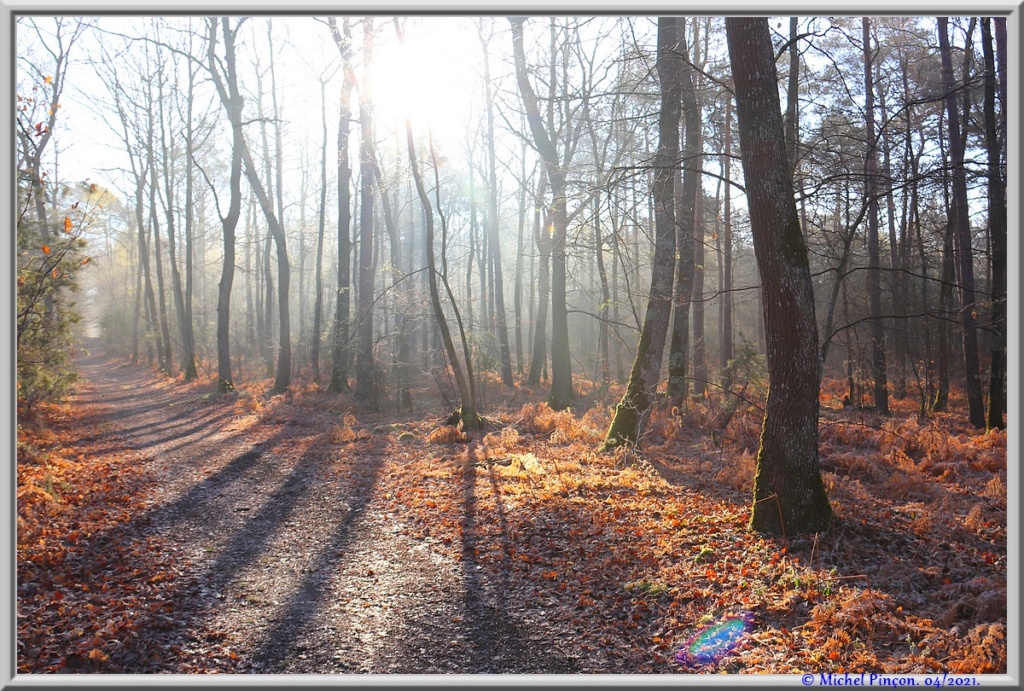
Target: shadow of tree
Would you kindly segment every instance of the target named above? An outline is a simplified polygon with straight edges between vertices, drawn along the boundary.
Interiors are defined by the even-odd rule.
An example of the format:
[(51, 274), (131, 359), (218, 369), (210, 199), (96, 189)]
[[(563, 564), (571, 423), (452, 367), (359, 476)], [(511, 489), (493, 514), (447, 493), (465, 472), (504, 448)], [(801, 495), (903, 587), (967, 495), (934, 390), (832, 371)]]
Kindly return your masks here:
[[(368, 462), (361, 464), (358, 473), (347, 478), (346, 502), (338, 506), (332, 514), (319, 517), (331, 524), (329, 541), (321, 545), (307, 566), (307, 574), (293, 591), (287, 603), (281, 608), (275, 625), (267, 631), (251, 656), (251, 665), (262, 671), (281, 671), (305, 646), (300, 642), (306, 630), (326, 607), (333, 567), (344, 557), (347, 547), (353, 538), (353, 527), (372, 500), (385, 459), (378, 440), (372, 440)], [(239, 556), (231, 557), (232, 547), (225, 550), (224, 564), (210, 567), (215, 579), (223, 582), (239, 569), (241, 562), (249, 563), (268, 539), (270, 530), (280, 525), (292, 512), (300, 492), (308, 491), (310, 485), (322, 479), (324, 464), (320, 455), (310, 452), (300, 462), (279, 491), (265, 505), (265, 515), (254, 518), (251, 524), (261, 520), (265, 526), (256, 529), (255, 534), (236, 540), (241, 551)], [(274, 501), (278, 494), (285, 505), (280, 506)]]

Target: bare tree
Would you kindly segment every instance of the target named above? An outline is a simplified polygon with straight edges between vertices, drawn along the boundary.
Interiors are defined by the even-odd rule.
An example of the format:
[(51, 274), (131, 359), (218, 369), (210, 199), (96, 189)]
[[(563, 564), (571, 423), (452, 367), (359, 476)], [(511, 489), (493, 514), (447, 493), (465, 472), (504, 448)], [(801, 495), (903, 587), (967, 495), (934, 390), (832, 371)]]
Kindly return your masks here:
[(349, 18), (345, 16), (340, 32), (335, 17), (328, 17), (328, 23), (342, 60), (343, 80), (340, 96), (339, 122), (337, 142), (338, 228), (337, 284), (333, 331), (332, 372), (328, 390), (335, 392), (347, 391), (349, 387), (348, 380), (347, 355), (349, 336), (348, 326), (351, 292), (350, 262), (351, 258), (351, 184), (352, 172), (349, 156), (350, 124), (352, 117), (351, 100), (357, 77), (352, 66), (353, 58), (352, 40)]
[[(266, 220), (276, 248), (278, 279), (278, 309), (279, 343), (278, 359), (273, 390), (276, 394), (286, 391), (290, 385), (291, 373), (290, 313), (289, 309), (290, 269), (287, 247), (287, 240), (282, 224), (281, 214), (283, 207), (280, 189), (282, 184), (279, 176), (277, 181), (278, 195), (278, 202), (276, 210), (269, 192), (260, 177), (248, 146), (243, 137), (241, 144), (241, 154), (248, 183), (255, 195)], [(242, 112), (241, 106), (236, 112), (230, 108), (224, 94), (217, 88), (230, 117), (237, 117), (240, 127)], [(233, 71), (228, 74), (234, 76), (237, 80), (237, 73)], [(278, 141), (278, 157), (280, 157), (280, 141)], [(232, 44), (236, 34), (232, 32), (231, 38)], [(227, 55), (234, 56), (233, 50)], [(226, 34), (225, 44), (229, 43)], [(277, 115), (275, 108), (275, 120)]]
[(566, 186), (565, 167), (571, 154), (572, 147), (566, 146), (566, 161), (561, 161), (554, 143), (543, 125), (536, 96), (528, 78), (523, 39), (524, 17), (509, 17), (512, 31), (516, 76), (534, 143), (545, 165), (552, 196), (552, 205), (548, 208), (545, 226), (553, 229), (551, 286), (552, 294), (552, 336), (551, 369), (552, 383), (549, 403), (553, 409), (562, 410), (570, 405), (573, 393), (566, 298), (566, 238), (568, 222), (566, 204)]
[[(460, 395), (461, 404), (457, 417), (466, 429), (477, 429), (482, 425), (475, 406), (475, 396), (473, 390), (468, 348), (464, 348), (467, 368), (464, 370), (460, 362), (441, 303), (437, 280), (439, 273), (436, 266), (434, 243), (434, 211), (420, 174), (412, 131), (411, 121), (406, 120), (406, 134), (409, 160), (414, 183), (424, 214), (426, 259), (429, 294), (434, 318), (441, 335), (442, 341), (456, 380)], [(451, 421), (455, 422), (456, 416), (452, 416)]]
[(879, 233), (877, 136), (874, 113), (874, 84), (872, 76), (873, 55), (871, 49), (869, 17), (862, 17), (865, 92), (865, 117), (867, 133), (867, 149), (865, 169), (865, 194), (868, 205), (868, 251), (869, 269), (867, 273), (867, 285), (871, 323), (872, 371), (874, 382), (874, 404), (877, 411), (883, 414), (889, 414), (884, 324), (882, 320)]
[(658, 121), (659, 141), (655, 161), (655, 181), (653, 191), (655, 202), (655, 250), (647, 308), (626, 392), (617, 407), (604, 441), (604, 450), (610, 450), (620, 446), (634, 446), (638, 444), (658, 384), (672, 303), (673, 270), (676, 264), (676, 243), (677, 231), (674, 188), (676, 162), (679, 154), (679, 123), (683, 73), (680, 47), (681, 37), (681, 20), (674, 17), (658, 17), (657, 70), (660, 82), (661, 98)]
[[(675, 405), (680, 405), (688, 391), (687, 360), (689, 347), (690, 311), (693, 298), (698, 261), (696, 254), (696, 245), (703, 247), (703, 237), (695, 237), (701, 225), (696, 219), (696, 201), (699, 191), (701, 176), (700, 136), (701, 118), (691, 69), (686, 69), (679, 75), (685, 135), (682, 156), (682, 173), (676, 170), (675, 205), (676, 244), (678, 256), (675, 273), (675, 293), (668, 367), (669, 373), (668, 394)], [(679, 29), (679, 44), (677, 49), (686, 63), (692, 63), (685, 37), (685, 23)], [(703, 335), (703, 323), (698, 330), (695, 323), (695, 337)], [(694, 360), (699, 355), (694, 345)]]
[(488, 210), (489, 240), (493, 261), (494, 291), (496, 326), (498, 338), (502, 381), (505, 386), (513, 386), (513, 379), (504, 296), (504, 284), (501, 259), (501, 246), (499, 230), (498, 181), (497, 174), (494, 126), (494, 96), (490, 73), (490, 59), (489, 40), (484, 37), (482, 25), (478, 25), (478, 33), (483, 53), (487, 138)]
[(966, 384), (970, 423), (976, 427), (984, 428), (986, 424), (979, 369), (979, 357), (976, 325), (978, 305), (976, 301), (973, 260), (962, 132), (957, 104), (957, 89), (953, 73), (950, 45), (948, 37), (948, 17), (937, 17), (939, 46), (942, 63), (942, 75), (946, 93), (946, 112), (948, 121), (949, 149), (952, 167), (953, 209), (955, 215), (957, 251), (960, 277), (961, 318)]
[(822, 483), (818, 458), (818, 412), (821, 369), (818, 353), (813, 291), (806, 247), (800, 226), (788, 164), (773, 51), (767, 18), (726, 18), (726, 28), (735, 89), (738, 129), (755, 251), (764, 292), (764, 306), (770, 386), (757, 461), (750, 527), (761, 532), (790, 534), (826, 530), (833, 513)]
[(361, 133), (360, 138), (360, 202), (358, 275), (358, 305), (355, 395), (358, 399), (376, 405), (378, 401), (378, 389), (373, 352), (373, 311), (375, 274), (374, 257), (374, 195), (376, 187), (374, 169), (374, 137), (372, 79), (370, 75), (373, 56), (373, 17), (364, 17), (363, 22), (363, 78), (359, 95)]
[(320, 168), (321, 178), (315, 262), (314, 313), (311, 352), (312, 373), (314, 382), (319, 383), (321, 377), (319, 360), (323, 309), (323, 252), (326, 216), (327, 172), (327, 158), (328, 136), (326, 101), (326, 79), (321, 77), (321, 103), (322, 145)]
[[(241, 209), (241, 182), (243, 154), (246, 148), (242, 120), (244, 102), (238, 88), (235, 48), (235, 40), (238, 31), (246, 19), (239, 19), (233, 29), (229, 17), (207, 18), (208, 31), (207, 64), (222, 104), (228, 116), (232, 133), (228, 210), (226, 215), (221, 216), (224, 247), (223, 267), (218, 291), (217, 316), (218, 390), (224, 392), (234, 389), (231, 373), (230, 350), (230, 301), (235, 265), (235, 232)], [(223, 59), (217, 54), (218, 32), (218, 22), (223, 36), (225, 54)], [(219, 211), (220, 203), (214, 190), (215, 199)]]
[[(984, 118), (988, 173), (988, 217), (991, 240), (992, 304), (992, 327), (993, 331), (987, 423), (988, 429), (1005, 428), (1004, 413), (1006, 409), (1006, 357), (1007, 329), (1006, 321), (1007, 277), (1007, 223), (1006, 190), (1002, 169), (1002, 148), (1000, 140), (1000, 128), (1005, 142), (1006, 103), (1002, 100), (1000, 111), (1002, 122), (997, 121), (995, 104), (998, 84), (995, 53), (993, 49), (992, 19), (985, 17), (981, 19), (983, 35), (982, 44), (985, 70), (984, 81)], [(1005, 47), (1005, 18), (995, 18), (997, 36), (1002, 32), (1002, 42)], [(1005, 66), (1000, 63), (1000, 72), (1005, 76)]]

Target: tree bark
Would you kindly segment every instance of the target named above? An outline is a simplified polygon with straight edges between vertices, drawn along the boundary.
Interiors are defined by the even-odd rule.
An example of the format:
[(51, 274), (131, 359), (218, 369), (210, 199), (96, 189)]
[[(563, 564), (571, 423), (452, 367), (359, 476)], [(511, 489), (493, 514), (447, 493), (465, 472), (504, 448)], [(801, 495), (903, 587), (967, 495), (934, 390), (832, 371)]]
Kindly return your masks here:
[[(198, 378), (195, 361), (195, 348), (190, 316), (186, 308), (184, 292), (177, 256), (173, 179), (175, 158), (172, 147), (168, 147), (165, 129), (165, 116), (162, 67), (160, 71), (160, 89), (159, 107), (161, 156), (163, 172), (164, 194), (164, 209), (167, 228), (169, 266), (171, 275), (172, 291), (175, 307), (181, 344), (181, 361), (185, 381), (191, 381)], [(186, 137), (190, 135), (186, 129)]]
[(806, 248), (793, 195), (792, 179), (789, 173), (773, 52), (767, 18), (726, 18), (727, 37), (735, 87), (738, 128), (755, 251), (762, 283), (770, 386), (757, 461), (750, 527), (760, 532), (791, 534), (827, 530), (833, 513), (821, 479), (818, 457), (818, 416), (820, 373), (813, 291)]
[(494, 126), (494, 105), (490, 72), (489, 45), (483, 36), (482, 29), (479, 33), (483, 51), (487, 135), (489, 228), (489, 245), (492, 253), (494, 284), (495, 317), (498, 340), (502, 382), (507, 388), (514, 385), (504, 297), (504, 284), (501, 259), (501, 245), (499, 235), (499, 214), (497, 190), (497, 174)]
[(725, 94), (724, 151), (721, 164), (724, 178), (723, 213), (723, 235), (722, 239), (723, 255), (723, 309), (721, 344), (722, 350), (721, 364), (723, 371), (723, 386), (730, 387), (732, 383), (727, 376), (729, 362), (733, 359), (733, 308), (734, 304), (733, 287), (733, 260), (732, 203), (731, 199), (732, 189), (732, 94)]
[(787, 147), (788, 166), (791, 177), (795, 175), (796, 170), (799, 159), (799, 69), (800, 65), (798, 45), (798, 17), (791, 16), (789, 26), (789, 70), (787, 90), (787, 105), (785, 119), (785, 127)]
[(184, 323), (186, 331), (184, 335), (185, 361), (185, 380), (189, 380), (190, 375), (199, 378), (196, 366), (196, 343), (193, 313), (194, 257), (193, 245), (194, 223), (194, 175), (192, 155), (193, 144), (193, 119), (195, 72), (190, 65), (188, 72), (188, 83), (186, 97), (185, 147), (186, 151), (185, 170), (184, 257), (184, 267), (185, 271), (183, 295), (184, 303)]
[(352, 65), (353, 56), (349, 18), (345, 18), (340, 32), (334, 17), (329, 17), (328, 22), (342, 60), (343, 82), (340, 97), (339, 121), (337, 142), (338, 200), (338, 242), (336, 304), (333, 324), (332, 369), (328, 390), (334, 392), (349, 391), (347, 353), (349, 345), (349, 320), (351, 289), (350, 263), (351, 259), (351, 183), (352, 173), (349, 156), (350, 123), (352, 118), (351, 95), (357, 80)]
[(363, 17), (363, 64), (364, 76), (359, 95), (360, 115), (360, 189), (359, 230), (360, 234), (358, 264), (359, 272), (357, 301), (358, 305), (355, 397), (375, 407), (378, 403), (378, 388), (373, 351), (373, 311), (375, 274), (373, 261), (374, 249), (374, 199), (375, 189), (373, 135), (373, 98), (370, 73), (373, 56), (373, 17)]
[(406, 132), (408, 153), (412, 175), (424, 215), (427, 274), (429, 294), (434, 317), (460, 393), (461, 405), (459, 412), (464, 428), (479, 429), (481, 422), (475, 407), (475, 399), (471, 386), (471, 372), (463, 371), (440, 300), (434, 251), (434, 212), (420, 174), (417, 159), (412, 131), (411, 121), (406, 119)]
[(882, 320), (880, 262), (878, 191), (877, 133), (875, 128), (874, 107), (874, 85), (872, 75), (872, 56), (869, 19), (863, 16), (862, 21), (865, 90), (865, 111), (868, 147), (866, 156), (865, 177), (865, 194), (868, 204), (868, 256), (869, 266), (867, 277), (872, 354), (872, 373), (874, 381), (874, 406), (880, 414), (889, 414), (885, 336), (884, 325)]
[[(687, 365), (690, 326), (689, 313), (696, 289), (698, 266), (696, 245), (702, 242), (704, 238), (697, 238), (696, 203), (701, 178), (700, 135), (700, 113), (692, 76), (692, 68), (685, 68), (677, 78), (685, 133), (682, 160), (681, 185), (677, 174), (675, 194), (676, 198), (674, 217), (676, 232), (677, 263), (676, 267), (674, 305), (668, 365), (668, 394), (674, 405), (681, 406), (689, 388)], [(678, 49), (684, 62), (690, 63), (690, 55), (685, 38), (685, 25), (680, 25)], [(698, 335), (703, 336), (702, 327), (696, 325), (698, 312), (694, 309), (694, 364), (696, 368), (698, 354), (696, 340)]]
[(672, 311), (673, 271), (675, 264), (677, 229), (674, 188), (676, 163), (679, 153), (679, 126), (683, 73), (680, 47), (681, 37), (680, 19), (673, 17), (658, 17), (658, 48), (656, 68), (659, 76), (661, 96), (658, 125), (659, 141), (655, 159), (655, 179), (652, 193), (655, 203), (655, 247), (650, 290), (645, 316), (626, 392), (617, 407), (604, 441), (605, 451), (622, 446), (638, 446), (658, 386), (669, 319)]
[[(990, 17), (982, 17), (983, 47), (985, 69), (984, 104), (985, 139), (988, 162), (988, 218), (992, 249), (991, 258), (992, 292), (992, 343), (988, 406), (986, 423), (988, 428), (1005, 428), (1006, 395), (1007, 293), (1007, 215), (1005, 186), (1001, 163), (1001, 146), (995, 104), (998, 83)], [(1005, 117), (1006, 106), (1004, 101), (1001, 110)]]
[(321, 378), (320, 365), (320, 353), (323, 306), (323, 249), (325, 236), (326, 212), (328, 131), (326, 112), (326, 80), (321, 81), (322, 125), (321, 180), (318, 219), (317, 242), (315, 260), (313, 333), (311, 339), (311, 358), (312, 374), (314, 383), (319, 383)]
[(516, 357), (516, 370), (518, 374), (522, 375), (524, 369), (523, 354), (522, 311), (524, 256), (524, 239), (527, 211), (526, 203), (528, 194), (529, 182), (526, 172), (526, 145), (525, 140), (522, 144), (521, 161), (521, 172), (519, 188), (519, 205), (516, 260), (515, 267), (513, 304), (514, 314), (514, 334)]
[(554, 410), (562, 410), (570, 406), (573, 394), (566, 297), (566, 242), (567, 224), (565, 174), (554, 144), (543, 126), (536, 97), (527, 75), (523, 37), (523, 24), (525, 19), (521, 17), (509, 17), (512, 31), (516, 76), (534, 141), (547, 170), (548, 180), (552, 193), (552, 203), (549, 208), (545, 225), (553, 230), (551, 282), (552, 316), (551, 376), (552, 380), (549, 404)]
[[(238, 89), (235, 53), (235, 36), (244, 19), (240, 19), (233, 30), (228, 17), (208, 18), (208, 25), (210, 33), (207, 52), (208, 66), (218, 93), (227, 113), (232, 130), (232, 149), (229, 182), (230, 199), (227, 215), (221, 217), (224, 239), (224, 257), (218, 292), (217, 319), (218, 391), (226, 392), (234, 389), (231, 373), (230, 352), (230, 301), (235, 265), (235, 231), (241, 208), (241, 189), (242, 159), (245, 143), (241, 120), (243, 101)], [(224, 66), (225, 74), (221, 75), (218, 58), (216, 52), (218, 18), (224, 35), (225, 55)]]
[[(150, 188), (150, 208), (149, 221), (152, 229), (155, 270), (157, 279), (157, 298), (159, 321), (159, 330), (157, 342), (158, 352), (158, 359), (161, 371), (168, 375), (173, 375), (173, 367), (171, 343), (166, 301), (166, 292), (163, 271), (163, 257), (160, 239), (160, 226), (157, 208), (157, 178), (155, 168), (155, 161), (151, 157), (150, 164), (153, 169)], [(154, 142), (150, 141), (151, 147)]]
[[(693, 366), (694, 394), (703, 397), (707, 394), (708, 374), (704, 292), (706, 255), (705, 242), (704, 190), (702, 186), (704, 158), (703, 153), (702, 109), (697, 86), (700, 78), (700, 72), (693, 70), (692, 83), (688, 89), (684, 78), (683, 108), (691, 111), (684, 115), (688, 124), (690, 119), (696, 120), (695, 145), (685, 147), (694, 151), (695, 158), (684, 160), (685, 171), (695, 176), (692, 220), (694, 241), (693, 329)], [(701, 66), (703, 61), (699, 56), (699, 22), (693, 18), (693, 63)], [(684, 198), (686, 193), (684, 172)]]
[(953, 75), (951, 53), (948, 37), (948, 17), (937, 17), (943, 81), (946, 89), (946, 105), (952, 173), (956, 235), (960, 272), (961, 318), (969, 418), (970, 423), (975, 427), (984, 428), (986, 423), (979, 370), (979, 358), (976, 325), (978, 306), (976, 302), (973, 265), (973, 257), (962, 134), (956, 96), (958, 92)]
[(546, 366), (548, 309), (550, 302), (550, 269), (551, 245), (550, 228), (546, 217), (543, 213), (543, 202), (547, 179), (547, 169), (542, 167), (535, 202), (535, 244), (537, 248), (537, 306), (535, 316), (531, 321), (533, 329), (533, 339), (530, 365), (527, 382), (531, 384), (539, 383)]

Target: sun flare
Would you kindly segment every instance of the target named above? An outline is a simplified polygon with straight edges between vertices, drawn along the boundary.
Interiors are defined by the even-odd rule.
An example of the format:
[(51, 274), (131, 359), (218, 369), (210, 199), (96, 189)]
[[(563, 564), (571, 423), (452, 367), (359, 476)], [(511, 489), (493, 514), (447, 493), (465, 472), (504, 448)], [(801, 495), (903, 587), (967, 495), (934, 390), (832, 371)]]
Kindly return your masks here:
[(378, 118), (404, 121), (408, 116), (416, 129), (430, 128), (435, 138), (450, 138), (464, 136), (473, 105), (483, 100), (479, 85), (480, 45), (473, 26), (467, 20), (458, 18), (415, 18), (416, 26), (408, 26), (401, 42), (394, 35), (378, 34), (379, 43), (375, 50), (373, 72), (375, 105)]

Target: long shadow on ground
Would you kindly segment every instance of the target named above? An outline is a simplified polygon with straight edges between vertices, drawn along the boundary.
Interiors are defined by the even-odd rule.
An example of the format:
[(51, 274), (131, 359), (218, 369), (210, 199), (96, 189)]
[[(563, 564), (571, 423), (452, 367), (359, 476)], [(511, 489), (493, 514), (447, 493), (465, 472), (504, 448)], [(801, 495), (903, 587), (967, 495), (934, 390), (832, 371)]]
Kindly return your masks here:
[[(515, 616), (506, 595), (508, 570), (501, 570), (492, 577), (476, 557), (482, 547), (483, 525), (495, 518), (480, 515), (476, 493), (478, 471), (469, 464), (463, 469), (462, 484), (463, 514), (462, 518), (461, 601), (456, 603), (456, 618), (444, 609), (422, 614), (404, 623), (404, 635), (396, 643), (395, 655), (409, 661), (403, 671), (418, 672), (426, 666), (433, 672), (466, 673), (569, 674), (577, 671), (577, 662), (558, 653), (539, 627)], [(429, 651), (422, 648), (422, 642), (415, 637), (416, 630), (440, 630), (459, 647), (453, 649)], [(500, 493), (493, 471), (489, 468), (490, 480), (497, 502), (496, 510), (502, 556), (507, 559), (510, 540)]]
[[(306, 568), (306, 574), (280, 610), (273, 625), (252, 654), (251, 661), (254, 670), (280, 673), (313, 646), (304, 641), (307, 631), (331, 604), (328, 600), (332, 576), (338, 563), (346, 556), (348, 546), (355, 539), (354, 526), (371, 502), (385, 458), (383, 453), (367, 453), (346, 490), (344, 502), (339, 500), (328, 515), (318, 514), (317, 519), (332, 524), (330, 541), (319, 546), (319, 551)], [(310, 483), (317, 483), (324, 473), (324, 463), (318, 460), (306, 460), (312, 457), (308, 452), (284, 485), (280, 494), (288, 495), (288, 485), (292, 485), (292, 491), (306, 490)], [(278, 524), (290, 514), (294, 503), (290, 503), (280, 515), (268, 520)], [(250, 544), (243, 553), (251, 560), (255, 550)], [(320, 655), (326, 655), (332, 651), (320, 650)], [(318, 660), (319, 665), (329, 664), (324, 660)], [(265, 505), (271, 508), (272, 500)]]

